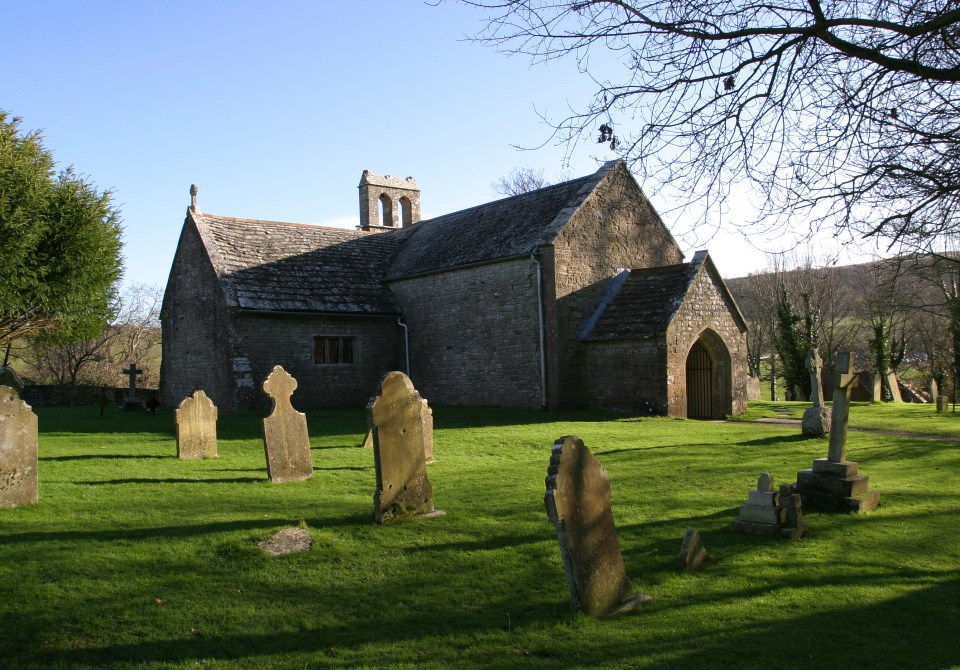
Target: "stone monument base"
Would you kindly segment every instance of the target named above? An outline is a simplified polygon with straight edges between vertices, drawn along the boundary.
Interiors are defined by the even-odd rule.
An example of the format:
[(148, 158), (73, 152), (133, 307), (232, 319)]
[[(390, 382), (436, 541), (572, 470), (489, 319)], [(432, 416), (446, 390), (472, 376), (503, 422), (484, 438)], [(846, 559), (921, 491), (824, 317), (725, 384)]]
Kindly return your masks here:
[(739, 518), (731, 521), (731, 529), (736, 532), (798, 540), (806, 534), (808, 527), (802, 516), (802, 499), (794, 493), (790, 484), (781, 485), (779, 491), (773, 491), (773, 479), (768, 473), (761, 473), (756, 490), (749, 491), (748, 504), (741, 505)]
[(829, 433), (832, 417), (830, 408), (819, 406), (821, 407), (810, 407), (805, 410), (802, 419), (801, 426), (803, 435), (816, 436), (822, 436)]
[(814, 459), (812, 469), (798, 472), (795, 492), (801, 496), (804, 508), (833, 512), (849, 512), (863, 514), (879, 506), (879, 493), (869, 490), (869, 477), (858, 473), (858, 463), (851, 461), (834, 462), (824, 458)]

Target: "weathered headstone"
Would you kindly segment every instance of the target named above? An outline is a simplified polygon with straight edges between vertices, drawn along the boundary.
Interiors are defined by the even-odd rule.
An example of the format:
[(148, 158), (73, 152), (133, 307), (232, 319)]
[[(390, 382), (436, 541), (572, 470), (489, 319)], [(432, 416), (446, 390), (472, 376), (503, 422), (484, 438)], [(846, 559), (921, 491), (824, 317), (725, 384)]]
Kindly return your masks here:
[(143, 405), (142, 401), (138, 399), (136, 391), (137, 389), (137, 376), (143, 373), (143, 370), (137, 368), (136, 364), (131, 362), (128, 369), (121, 371), (129, 377), (128, 388), (128, 394), (124, 404), (124, 410), (143, 410)]
[(217, 409), (212, 400), (208, 398), (203, 390), (196, 390), (193, 394), (182, 401), (175, 413), (177, 428), (177, 454), (180, 459), (209, 459), (218, 458), (216, 426), (218, 414)]
[(6, 508), (36, 504), (38, 500), (38, 419), (29, 406), (19, 398), (18, 394), (12, 387), (0, 386), (0, 508)]
[(801, 505), (801, 497), (793, 493), (791, 485), (782, 485), (779, 491), (775, 491), (773, 477), (768, 473), (761, 473), (758, 479), (757, 488), (749, 491), (747, 504), (741, 506), (739, 518), (731, 522), (731, 530), (751, 534), (783, 537), (796, 540), (800, 538), (807, 532), (807, 524), (802, 520)]
[(613, 616), (630, 610), (650, 597), (636, 593), (627, 575), (611, 510), (611, 490), (608, 474), (580, 439), (573, 435), (559, 438), (553, 446), (546, 481), (545, 505), (548, 518), (555, 526), (571, 598), (571, 606), (596, 617)]
[(361, 448), (368, 448), (373, 449), (373, 435), (372, 430), (368, 429), (361, 445)]
[(891, 397), (891, 402), (903, 402), (903, 400), (898, 379), (895, 372), (888, 369), (884, 374), (887, 386), (889, 388)]
[(941, 395), (936, 398), (936, 411), (940, 413), (950, 412), (950, 396), (946, 395)]
[(850, 511), (863, 514), (879, 505), (879, 493), (868, 490), (869, 477), (858, 474), (858, 463), (846, 460), (846, 441), (849, 417), (850, 393), (858, 381), (853, 369), (853, 354), (849, 352), (838, 352), (834, 376), (832, 419), (828, 456), (814, 460), (812, 469), (799, 472), (796, 485), (796, 493), (801, 494), (803, 507), (834, 511)]
[(426, 470), (424, 424), (423, 415), (425, 404), (410, 380), (404, 373), (395, 371), (388, 374), (382, 379), (377, 393), (367, 406), (369, 423), (373, 436), (377, 487), (374, 497), (374, 520), (381, 524), (413, 516), (435, 514), (431, 485)]
[(263, 419), (264, 443), (269, 481), (278, 483), (307, 480), (313, 476), (312, 459), (305, 415), (293, 408), (290, 398), (297, 385), (297, 381), (278, 364), (263, 383), (263, 391), (272, 398), (272, 407), (270, 415)]
[(688, 528), (682, 540), (678, 562), (678, 568), (681, 570), (692, 571), (699, 569), (710, 557), (700, 534), (695, 528)]
[(24, 383), (14, 369), (7, 365), (0, 366), (0, 386), (5, 386), (13, 389), (21, 398), (24, 390)]
[(930, 398), (930, 403), (936, 403), (936, 400), (939, 396), (939, 387), (937, 382), (935, 378), (931, 377), (928, 386)]
[(811, 347), (807, 352), (806, 363), (810, 378), (812, 406), (805, 410), (802, 417), (801, 428), (803, 435), (822, 436), (828, 432), (831, 420), (831, 410), (823, 405), (820, 376), (822, 365), (822, 361), (816, 349)]
[(432, 409), (430, 408), (426, 399), (421, 399), (422, 406), (421, 417), (424, 440), (424, 454), (426, 463), (429, 464), (436, 462), (434, 455), (433, 440), (433, 418)]

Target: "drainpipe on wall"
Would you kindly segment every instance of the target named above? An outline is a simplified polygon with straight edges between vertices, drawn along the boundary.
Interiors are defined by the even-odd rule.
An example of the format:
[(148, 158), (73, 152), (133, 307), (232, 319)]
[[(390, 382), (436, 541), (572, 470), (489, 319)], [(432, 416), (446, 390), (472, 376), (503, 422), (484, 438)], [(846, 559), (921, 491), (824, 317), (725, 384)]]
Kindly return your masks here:
[(541, 409), (545, 409), (547, 405), (546, 376), (545, 349), (545, 328), (544, 311), (542, 289), (542, 265), (536, 257), (536, 251), (531, 252), (530, 260), (536, 265), (536, 281), (538, 308), (539, 328), (539, 347), (540, 351), (539, 362), (541, 389)]
[(407, 325), (403, 322), (401, 317), (397, 317), (397, 323), (404, 331), (405, 362), (405, 373), (409, 378), (410, 374), (410, 362), (409, 339), (409, 330)]

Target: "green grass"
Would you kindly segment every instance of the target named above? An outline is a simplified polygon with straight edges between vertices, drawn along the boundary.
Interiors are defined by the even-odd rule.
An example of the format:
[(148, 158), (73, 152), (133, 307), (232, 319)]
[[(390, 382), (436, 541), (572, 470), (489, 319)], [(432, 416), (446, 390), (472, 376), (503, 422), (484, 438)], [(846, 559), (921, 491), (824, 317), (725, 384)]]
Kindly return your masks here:
[[(730, 668), (960, 668), (960, 445), (948, 441), (850, 432), (848, 453), (882, 496), (883, 507), (864, 517), (807, 513), (811, 534), (799, 543), (733, 534), (728, 527), (762, 470), (784, 483), (826, 452), (826, 440), (801, 438), (793, 426), (438, 407), (435, 411), (437, 463), (429, 467), (436, 505), (448, 515), (379, 528), (371, 522), (375, 478), (372, 451), (359, 448), (366, 424), (362, 409), (308, 412), (316, 477), (307, 482), (273, 485), (266, 480), (258, 414), (221, 416), (218, 460), (178, 462), (171, 414), (97, 416), (97, 408), (40, 408), (40, 505), (0, 512), (0, 668), (343, 668), (347, 667)], [(628, 573), (638, 589), (654, 598), (627, 616), (601, 622), (571, 611), (556, 538), (543, 509), (544, 480), (552, 441), (570, 432), (579, 435), (611, 474), (615, 517)], [(854, 424), (876, 423), (911, 432), (958, 432), (956, 418), (931, 420), (914, 407), (862, 405), (853, 408)], [(309, 552), (269, 558), (255, 544), (282, 528), (304, 523), (316, 542)], [(680, 574), (674, 567), (684, 530), (698, 527), (715, 559), (697, 574)]]

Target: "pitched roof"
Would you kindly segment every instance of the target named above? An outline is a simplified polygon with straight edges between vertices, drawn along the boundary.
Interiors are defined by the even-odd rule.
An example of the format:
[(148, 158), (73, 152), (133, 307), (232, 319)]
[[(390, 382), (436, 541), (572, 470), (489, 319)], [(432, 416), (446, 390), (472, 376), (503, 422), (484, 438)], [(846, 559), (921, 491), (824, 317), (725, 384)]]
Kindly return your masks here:
[(399, 240), (398, 236), (316, 226), (224, 217), (192, 211), (187, 214), (195, 221), (220, 281), (228, 306), (254, 310), (323, 312), (355, 314), (400, 314), (398, 309), (382, 280), (383, 269), (387, 267)]
[(530, 254), (539, 245), (552, 239), (573, 212), (616, 164), (611, 161), (594, 174), (421, 222), (403, 231), (404, 242), (384, 278), (389, 280), (441, 271), (461, 266)]
[(732, 307), (731, 314), (743, 330), (747, 329), (745, 321), (707, 252), (702, 250), (695, 253), (692, 262), (654, 268), (626, 270), (615, 278), (597, 309), (580, 334), (581, 340), (647, 339), (662, 336), (684, 301), (698, 273), (704, 268)]

